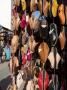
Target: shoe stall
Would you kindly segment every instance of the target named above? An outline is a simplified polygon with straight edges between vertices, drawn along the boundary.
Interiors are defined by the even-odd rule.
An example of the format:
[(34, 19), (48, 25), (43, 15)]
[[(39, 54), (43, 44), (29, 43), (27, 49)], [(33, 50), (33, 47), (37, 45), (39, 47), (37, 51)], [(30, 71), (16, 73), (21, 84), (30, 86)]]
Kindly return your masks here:
[[(66, 33), (67, 15), (67, 11), (66, 13), (67, 8), (66, 4), (63, 3), (66, 3), (62, 0), (24, 0), (12, 0), (12, 10), (11, 8), (12, 14), (11, 22), (12, 26), (13, 36), (11, 40), (11, 55), (10, 64), (10, 68), (12, 75), (12, 80), (13, 80), (12, 84), (14, 89), (12, 90), (66, 90), (65, 75), (65, 70), (64, 72), (65, 66), (65, 54), (66, 36), (65, 31)], [(19, 88), (21, 87), (22, 89)]]

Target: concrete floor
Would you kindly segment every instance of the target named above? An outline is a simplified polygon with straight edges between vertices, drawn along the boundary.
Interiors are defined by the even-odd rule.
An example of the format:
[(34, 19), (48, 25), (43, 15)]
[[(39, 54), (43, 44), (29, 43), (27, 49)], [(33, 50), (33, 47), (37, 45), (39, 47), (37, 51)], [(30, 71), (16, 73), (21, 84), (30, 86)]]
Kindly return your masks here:
[(5, 62), (1, 64), (0, 65), (0, 87), (1, 89), (0, 90), (2, 89), (3, 90), (7, 90), (8, 85), (11, 83), (10, 72), (9, 73), (8, 63), (10, 62)]

